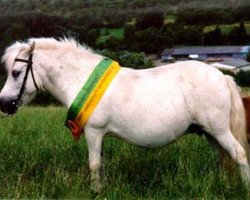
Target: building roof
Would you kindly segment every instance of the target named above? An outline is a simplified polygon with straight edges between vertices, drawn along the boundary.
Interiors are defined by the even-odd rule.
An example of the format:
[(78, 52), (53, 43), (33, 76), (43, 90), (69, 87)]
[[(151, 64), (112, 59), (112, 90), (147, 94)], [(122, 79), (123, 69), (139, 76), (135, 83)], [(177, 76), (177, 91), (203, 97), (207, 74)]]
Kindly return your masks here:
[(220, 62), (220, 63), (231, 66), (238, 68), (240, 67), (249, 66), (250, 64), (250, 63), (242, 59), (228, 58), (224, 58), (223, 61)]
[(212, 66), (219, 69), (223, 69), (232, 70), (236, 68), (237, 67), (235, 67), (228, 65), (227, 65), (217, 62), (210, 64)]
[(179, 55), (204, 54), (221, 54), (240, 53), (246, 53), (250, 50), (250, 46), (188, 46), (190, 47), (186, 47), (170, 48), (166, 49), (161, 53), (162, 57), (164, 55)]
[(236, 68), (236, 71), (240, 71), (241, 70), (246, 71), (250, 71), (250, 65), (247, 66)]
[(249, 70), (250, 64), (250, 63), (242, 59), (229, 58), (225, 58), (220, 61), (211, 63), (209, 64), (212, 66), (220, 69), (224, 69), (233, 70), (233, 69), (238, 70), (242, 69), (245, 70)]

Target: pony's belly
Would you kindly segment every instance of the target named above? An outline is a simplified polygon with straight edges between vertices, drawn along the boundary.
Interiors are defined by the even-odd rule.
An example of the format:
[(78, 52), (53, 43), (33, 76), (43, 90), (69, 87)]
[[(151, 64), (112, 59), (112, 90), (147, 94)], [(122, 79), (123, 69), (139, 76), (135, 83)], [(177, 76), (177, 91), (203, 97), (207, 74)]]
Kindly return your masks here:
[(112, 133), (111, 135), (115, 137), (117, 137), (127, 142), (138, 146), (149, 147), (154, 148), (164, 146), (174, 141), (180, 137), (184, 132), (185, 131), (182, 131), (177, 133), (173, 133), (175, 134), (165, 132), (163, 133), (153, 134), (155, 133), (149, 134), (128, 134), (124, 133), (122, 134)]
[(146, 105), (149, 101), (145, 101), (142, 105), (138, 104), (132, 109), (123, 109), (113, 113), (112, 117), (107, 126), (108, 132), (131, 143), (142, 146), (156, 147), (165, 145), (175, 140), (181, 136), (192, 123), (192, 119), (189, 112), (185, 107), (185, 106), (182, 100), (174, 106), (172, 105), (171, 100), (167, 101), (159, 99), (156, 104), (151, 104), (154, 106)]
[(139, 146), (150, 147), (158, 147), (166, 145), (169, 143), (174, 141), (184, 134), (188, 127), (190, 123), (186, 121), (181, 123), (176, 122), (170, 125), (166, 124), (162, 124), (162, 126), (158, 124), (155, 124), (155, 126), (150, 126), (152, 127), (140, 125), (142, 126), (126, 126), (122, 128), (114, 128), (114, 129), (110, 131), (112, 136), (114, 136), (122, 139), (128, 142)]

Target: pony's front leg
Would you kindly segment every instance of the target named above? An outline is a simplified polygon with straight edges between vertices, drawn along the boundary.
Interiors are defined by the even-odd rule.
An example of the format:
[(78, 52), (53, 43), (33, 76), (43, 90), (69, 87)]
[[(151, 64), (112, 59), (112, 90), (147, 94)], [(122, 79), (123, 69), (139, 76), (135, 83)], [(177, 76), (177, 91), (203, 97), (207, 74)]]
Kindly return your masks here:
[(96, 192), (100, 192), (102, 188), (101, 178), (101, 176), (105, 173), (100, 171), (104, 169), (102, 155), (102, 143), (103, 137), (104, 135), (102, 130), (91, 128), (86, 128), (85, 131), (86, 138), (89, 154), (89, 165), (91, 176), (90, 175), (91, 183), (91, 188)]

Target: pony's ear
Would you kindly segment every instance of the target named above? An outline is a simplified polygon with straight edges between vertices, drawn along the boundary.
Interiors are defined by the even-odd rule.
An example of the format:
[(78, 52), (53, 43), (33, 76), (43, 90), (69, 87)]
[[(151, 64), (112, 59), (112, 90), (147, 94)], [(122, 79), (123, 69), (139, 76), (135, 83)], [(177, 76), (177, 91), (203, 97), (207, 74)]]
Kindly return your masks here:
[(32, 54), (34, 50), (36, 45), (34, 40), (30, 45), (29, 43), (28, 49), (28, 53), (31, 54)]
[(33, 53), (34, 50), (36, 45), (34, 41), (32, 43), (28, 44), (29, 45), (25, 48), (24, 53), (25, 54), (28, 56)]

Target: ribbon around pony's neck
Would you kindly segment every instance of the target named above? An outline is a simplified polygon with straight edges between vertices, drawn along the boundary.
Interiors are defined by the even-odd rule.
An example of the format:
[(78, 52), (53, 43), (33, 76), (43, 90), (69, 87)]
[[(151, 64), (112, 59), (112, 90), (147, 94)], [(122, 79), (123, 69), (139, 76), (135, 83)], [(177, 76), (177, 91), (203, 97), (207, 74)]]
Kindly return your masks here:
[(97, 65), (91, 74), (73, 102), (70, 107), (67, 114), (67, 118), (65, 124), (69, 129), (70, 127), (74, 139), (79, 140), (82, 130), (101, 99), (111, 82), (121, 68), (118, 63), (110, 59), (105, 58)]

